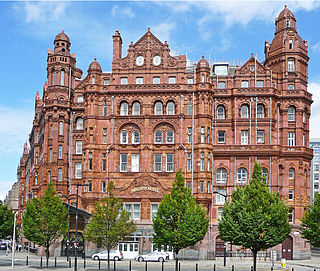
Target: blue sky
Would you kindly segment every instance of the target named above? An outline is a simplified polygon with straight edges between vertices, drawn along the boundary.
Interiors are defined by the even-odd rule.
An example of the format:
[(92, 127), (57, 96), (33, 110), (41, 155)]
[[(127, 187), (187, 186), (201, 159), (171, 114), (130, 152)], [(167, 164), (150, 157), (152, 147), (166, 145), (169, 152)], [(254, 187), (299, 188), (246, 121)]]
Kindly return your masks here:
[(2, 199), (16, 179), (16, 171), (23, 148), (23, 144), (28, 138), (33, 118), (34, 102), (36, 91), (42, 94), (42, 89), (46, 76), (46, 60), (48, 47), (53, 49), (54, 36), (63, 29), (71, 39), (71, 52), (77, 54), (77, 65), (85, 72), (95, 56), (105, 71), (110, 71), (112, 58), (112, 36), (117, 28), (120, 32), (123, 40), (123, 53), (125, 54), (130, 42), (138, 40), (149, 28), (163, 42), (167, 40), (172, 53), (187, 54), (189, 59), (193, 61), (199, 60), (203, 54), (208, 60), (210, 54), (211, 61), (231, 60), (237, 63), (245, 62), (252, 53), (257, 54), (259, 61), (264, 59), (264, 40), (272, 41), (274, 34), (274, 21), (286, 3), (290, 10), (294, 12), (297, 18), (298, 32), (302, 38), (308, 40), (310, 61), (309, 66), (309, 90), (313, 95), (314, 102), (312, 108), (310, 137), (320, 137), (320, 104), (320, 74), (319, 70), (320, 56), (320, 2), (311, 0), (297, 1), (225, 1), (183, 1), (175, 2), (171, 1), (81, 2), (42, 1), (20, 2), (12, 1), (0, 3), (0, 57), (1, 61), (0, 74), (1, 85), (0, 114), (1, 127), (0, 132), (0, 199)]

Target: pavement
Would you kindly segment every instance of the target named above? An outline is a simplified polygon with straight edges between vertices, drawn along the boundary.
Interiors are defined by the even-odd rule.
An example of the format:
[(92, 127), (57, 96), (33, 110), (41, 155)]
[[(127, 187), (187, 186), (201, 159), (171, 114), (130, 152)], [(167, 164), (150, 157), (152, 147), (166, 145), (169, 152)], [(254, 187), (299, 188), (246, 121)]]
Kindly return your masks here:
[[(227, 258), (227, 264), (225, 268), (223, 265), (223, 258), (219, 258), (216, 260), (193, 261), (187, 260), (180, 260), (180, 271), (249, 271), (251, 271), (252, 259), (248, 258), (243, 259), (235, 258)], [(12, 269), (11, 264), (12, 255), (10, 252), (8, 256), (6, 256), (4, 251), (0, 251), (0, 270), (20, 270), (29, 271), (41, 269), (41, 257), (33, 254), (29, 254), (28, 262), (28, 266), (26, 266), (27, 252), (24, 251), (15, 253), (14, 267)], [(280, 261), (274, 261), (274, 271), (320, 271), (320, 257), (314, 257), (309, 260), (303, 260), (287, 261), (286, 268), (281, 269)], [(131, 262), (131, 271), (174, 271), (175, 267), (175, 261), (171, 260), (163, 264), (156, 262), (141, 263), (133, 260)], [(56, 257), (56, 268), (55, 265), (55, 258), (52, 256), (49, 260), (49, 269), (58, 271), (67, 270), (74, 270), (74, 258), (71, 258), (71, 268), (69, 268), (69, 264), (66, 259), (66, 257)], [(78, 270), (85, 270), (90, 271), (99, 270), (99, 261), (94, 261), (89, 258), (86, 259), (78, 258)], [(272, 262), (268, 259), (265, 261), (257, 261), (257, 271), (271, 271)], [(130, 271), (130, 260), (125, 260), (123, 261), (116, 262), (116, 271)], [(100, 270), (107, 270), (107, 261), (100, 261)], [(42, 268), (45, 268), (46, 261), (45, 257), (42, 257)], [(112, 260), (111, 265), (111, 271), (114, 271), (114, 263)]]

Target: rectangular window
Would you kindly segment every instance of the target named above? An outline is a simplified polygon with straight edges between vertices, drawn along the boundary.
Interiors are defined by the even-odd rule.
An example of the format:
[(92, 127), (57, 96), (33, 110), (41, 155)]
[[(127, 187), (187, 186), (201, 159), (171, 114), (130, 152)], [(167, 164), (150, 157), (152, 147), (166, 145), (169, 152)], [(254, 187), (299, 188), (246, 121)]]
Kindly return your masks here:
[(303, 135), (302, 140), (302, 145), (305, 146), (305, 135)]
[(293, 132), (289, 132), (288, 135), (288, 146), (295, 146), (295, 133)]
[(288, 213), (289, 223), (293, 223), (294, 219), (294, 213), (293, 209), (289, 209), (289, 215)]
[(136, 84), (143, 84), (143, 80), (144, 82), (143, 78), (144, 77), (136, 77)]
[(58, 159), (62, 159), (63, 152), (63, 148), (60, 144), (59, 146)]
[(228, 73), (228, 66), (226, 65), (215, 65), (214, 68), (214, 73), (217, 75), (227, 75)]
[(83, 103), (84, 99), (83, 101), (83, 96), (77, 96), (77, 103)]
[(210, 153), (208, 153), (207, 166), (207, 170), (210, 171), (211, 161), (210, 157)]
[(248, 145), (248, 132), (247, 130), (243, 130), (242, 132), (241, 130), (241, 145)]
[[(220, 193), (220, 194), (216, 193), (215, 196), (216, 194), (216, 204), (224, 204), (225, 202), (225, 196), (222, 196), (225, 195), (226, 195), (226, 190), (224, 189), (217, 189), (216, 191)], [(222, 195), (220, 195), (221, 193)]]
[(218, 220), (221, 220), (222, 219), (223, 207), (218, 207)]
[(205, 159), (204, 161), (205, 153), (203, 152), (201, 152), (200, 157), (201, 158), (200, 161), (200, 170), (203, 171), (204, 171), (204, 169)]
[(187, 188), (192, 189), (192, 186), (190, 181), (188, 181), (187, 184)]
[(153, 77), (153, 84), (160, 84), (160, 77)]
[(204, 181), (200, 181), (200, 193), (204, 193), (204, 184), (205, 182)]
[(75, 154), (82, 154), (82, 141), (76, 141), (76, 147)]
[(176, 77), (169, 77), (168, 83), (171, 84), (176, 84)]
[(249, 86), (249, 82), (246, 80), (242, 80), (241, 83), (241, 88), (248, 88)]
[(103, 116), (107, 116), (107, 103), (108, 102), (104, 101), (103, 106)]
[(124, 77), (120, 79), (120, 84), (123, 85), (127, 85), (128, 83), (128, 78), (126, 77)]
[(59, 123), (59, 135), (61, 135), (62, 137), (63, 133), (63, 123), (61, 120)]
[(225, 131), (218, 131), (218, 143), (225, 143)]
[(319, 164), (315, 164), (314, 167), (314, 171), (319, 171), (319, 167), (320, 169)]
[(210, 181), (208, 181), (207, 184), (207, 192), (210, 193), (211, 188)]
[(188, 102), (188, 115), (192, 115), (192, 102), (190, 99)]
[(319, 180), (319, 173), (314, 173), (314, 180), (317, 181)]
[(217, 87), (219, 89), (225, 89), (226, 87), (226, 83), (223, 81), (219, 81)]
[(256, 87), (261, 88), (265, 87), (264, 86), (264, 81), (263, 80), (260, 80), (256, 81)]
[(191, 153), (187, 153), (187, 171), (190, 172), (191, 170), (192, 165), (191, 162), (191, 156), (192, 158)]
[(105, 171), (106, 169), (106, 153), (102, 153), (102, 171)]
[(93, 161), (92, 156), (93, 158), (92, 152), (89, 152), (88, 157), (88, 170), (92, 170), (93, 165)]
[(102, 193), (104, 193), (106, 192), (106, 183), (104, 180), (102, 183), (102, 191), (101, 189)]
[(53, 138), (53, 124), (51, 124), (50, 127), (50, 138)]
[(49, 150), (49, 162), (52, 162), (53, 154), (51, 147)]
[(193, 84), (193, 78), (188, 78), (187, 80), (187, 84)]
[(139, 154), (131, 154), (131, 171), (134, 172), (139, 172)]
[(173, 172), (174, 170), (174, 154), (166, 154), (166, 171), (169, 172)]
[(306, 114), (304, 110), (303, 113), (303, 123), (306, 123)]
[(207, 142), (209, 145), (210, 141), (210, 127), (207, 127)]
[(88, 185), (88, 192), (92, 192), (92, 182), (90, 179), (88, 182), (89, 187)]
[(314, 190), (319, 190), (319, 182), (315, 182), (314, 185)]
[(187, 131), (188, 135), (188, 143), (191, 144), (192, 142), (192, 128), (190, 127), (188, 127), (188, 133)]
[(62, 170), (60, 167), (58, 170), (58, 181), (60, 181), (61, 183), (62, 179)]
[(200, 143), (205, 143), (205, 127), (201, 127), (201, 134)]
[(110, 84), (110, 80), (108, 79), (104, 79), (104, 85), (109, 85)]
[(82, 164), (80, 163), (75, 163), (75, 178), (78, 179), (82, 178)]
[(162, 170), (162, 154), (154, 154), (154, 171), (157, 172), (161, 172)]
[(103, 128), (103, 135), (102, 142), (103, 144), (107, 144), (107, 128)]
[(159, 205), (158, 203), (152, 203), (151, 206), (151, 218), (154, 218), (157, 213)]
[(257, 133), (257, 143), (264, 143), (264, 130), (258, 130)]
[(295, 70), (295, 61), (293, 60), (288, 60), (288, 72), (294, 72)]
[(294, 90), (294, 84), (289, 84), (288, 86), (288, 90)]
[(288, 196), (289, 200), (293, 200), (294, 198), (294, 190), (290, 189), (289, 192), (289, 198)]
[(128, 154), (120, 154), (120, 172), (127, 172), (128, 166)]
[(140, 204), (133, 204), (133, 218), (136, 219), (140, 219)]

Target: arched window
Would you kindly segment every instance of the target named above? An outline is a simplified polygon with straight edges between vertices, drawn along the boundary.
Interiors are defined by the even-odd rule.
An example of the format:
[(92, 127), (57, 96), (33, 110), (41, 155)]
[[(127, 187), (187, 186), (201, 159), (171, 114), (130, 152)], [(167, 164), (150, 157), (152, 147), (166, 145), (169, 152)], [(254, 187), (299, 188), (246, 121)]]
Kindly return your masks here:
[(162, 132), (158, 130), (156, 131), (155, 132), (155, 136), (154, 141), (156, 144), (164, 142), (163, 141)]
[(63, 70), (61, 70), (60, 75), (60, 85), (63, 86), (64, 86), (65, 75), (65, 71)]
[(264, 106), (262, 105), (258, 105), (257, 108), (257, 118), (264, 118), (265, 117), (265, 113)]
[(217, 119), (225, 119), (225, 110), (224, 106), (220, 105), (217, 107)]
[(167, 105), (167, 115), (174, 115), (175, 113), (175, 104), (173, 102), (169, 102)]
[(293, 49), (293, 40), (290, 39), (289, 42), (289, 49)]
[(216, 182), (219, 183), (225, 183), (227, 180), (227, 170), (224, 168), (218, 168), (216, 172)]
[(62, 145), (59, 145), (59, 149), (58, 158), (61, 159), (62, 159), (63, 152), (63, 148)]
[(166, 143), (173, 144), (174, 142), (174, 132), (172, 130), (168, 130), (170, 131), (167, 131), (166, 136)]
[(63, 121), (59, 121), (59, 135), (63, 135)]
[(128, 135), (127, 131), (122, 131), (120, 135), (120, 144), (128, 144)]
[(62, 181), (62, 168), (59, 168), (58, 171), (58, 181)]
[(162, 102), (156, 102), (155, 107), (155, 115), (162, 115), (163, 113), (163, 107)]
[(246, 105), (242, 105), (241, 108), (241, 118), (249, 118), (249, 107)]
[(52, 85), (55, 85), (55, 71), (53, 68), (52, 73)]
[(140, 115), (140, 103), (138, 102), (134, 102), (132, 107), (133, 111), (132, 109), (132, 115)]
[(134, 131), (132, 134), (132, 144), (140, 144), (140, 135), (139, 131)]
[(237, 182), (242, 183), (247, 183), (247, 170), (244, 168), (239, 168), (237, 171)]
[(295, 172), (294, 168), (289, 168), (289, 179), (294, 179), (295, 173)]
[(120, 115), (123, 116), (127, 116), (128, 114), (128, 103), (126, 102), (122, 102), (120, 108)]
[(268, 170), (266, 168), (262, 168), (262, 176), (264, 176), (266, 180), (267, 182), (268, 180)]
[(83, 130), (83, 120), (80, 116), (78, 119), (77, 117), (76, 124), (76, 130)]
[(51, 171), (48, 171), (48, 181), (50, 184), (51, 180)]
[(288, 121), (295, 121), (295, 108), (292, 106), (291, 105), (288, 109)]
[(288, 72), (294, 72), (295, 70), (295, 60), (293, 59), (288, 59)]
[(92, 79), (91, 83), (94, 84), (95, 84), (95, 76), (93, 76)]

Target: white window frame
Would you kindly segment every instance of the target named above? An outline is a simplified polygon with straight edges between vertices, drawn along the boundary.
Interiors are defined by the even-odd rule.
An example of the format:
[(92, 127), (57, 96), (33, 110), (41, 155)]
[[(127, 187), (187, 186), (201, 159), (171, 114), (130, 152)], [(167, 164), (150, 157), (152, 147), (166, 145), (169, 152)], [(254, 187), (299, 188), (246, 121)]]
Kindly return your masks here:
[(140, 103), (138, 102), (134, 102), (132, 106), (132, 115), (140, 115)]
[(59, 135), (63, 136), (63, 121), (59, 121)]
[(58, 159), (62, 159), (63, 157), (63, 146), (61, 145), (59, 145), (58, 158)]
[(76, 121), (76, 130), (83, 130), (83, 118), (79, 117), (78, 117)]
[(288, 109), (288, 121), (295, 121), (296, 117), (295, 119), (295, 108), (292, 106), (291, 105)]
[(263, 105), (259, 104), (257, 107), (257, 116), (255, 117), (260, 118), (265, 118), (265, 110)]
[(82, 177), (82, 163), (77, 163), (79, 162), (75, 163), (75, 178), (77, 179), (81, 179)]
[[(216, 204), (219, 205), (223, 205), (225, 203), (226, 197), (223, 196), (217, 193), (215, 194), (216, 200)], [(224, 195), (226, 195), (226, 189), (216, 189), (216, 191)]]
[(168, 84), (176, 84), (176, 77), (174, 76), (170, 76), (168, 79)]
[(288, 59), (288, 72), (295, 72), (295, 60), (291, 59)]
[[(218, 143), (225, 143), (225, 131), (219, 131), (217, 132), (218, 134)], [(222, 134), (223, 136), (223, 141), (222, 138)]]
[(155, 103), (154, 112), (155, 115), (163, 115), (163, 106), (162, 102), (159, 101)]
[(248, 145), (249, 143), (249, 135), (248, 130), (242, 130), (241, 133), (241, 145)]
[(246, 169), (244, 168), (238, 168), (237, 171), (237, 182), (240, 183), (247, 183), (248, 177), (248, 173)]
[(217, 88), (220, 89), (225, 89), (226, 87), (226, 82), (224, 81), (219, 81), (217, 85)]
[(168, 102), (167, 105), (167, 115), (175, 115), (175, 106), (174, 102)]
[(154, 143), (157, 144), (162, 144), (163, 142), (163, 135), (162, 131), (158, 130), (155, 131), (154, 139)]
[(62, 180), (62, 168), (58, 168), (58, 181), (61, 182)]
[(126, 77), (122, 77), (120, 80), (120, 85), (128, 85), (128, 78)]
[(226, 183), (227, 181), (227, 170), (225, 168), (221, 167), (217, 169), (216, 174), (216, 183)]
[[(153, 219), (157, 213), (159, 207), (159, 203), (151, 203), (150, 206), (150, 210), (151, 219), (152, 221), (152, 217)], [(155, 210), (156, 208), (156, 212)]]
[(296, 145), (295, 138), (295, 132), (288, 132), (288, 146), (294, 146)]
[(136, 130), (132, 132), (132, 144), (140, 144), (140, 132)]
[(169, 144), (174, 144), (174, 131), (172, 130), (170, 130), (166, 132), (166, 143)]
[(140, 170), (140, 157), (138, 153), (133, 153), (135, 154), (131, 154), (131, 172), (139, 172)]
[[(167, 154), (166, 155), (166, 172), (173, 172), (174, 170), (174, 155), (173, 153), (169, 153)], [(172, 161), (170, 163), (169, 158), (172, 157)]]
[(200, 138), (200, 143), (205, 143), (205, 127), (201, 127), (200, 130), (201, 135)]
[(142, 77), (136, 77), (136, 84), (139, 85), (143, 84), (144, 82), (144, 78)]
[(249, 86), (249, 81), (247, 80), (242, 80), (241, 83), (241, 88), (248, 88)]
[(120, 116), (128, 116), (129, 110), (129, 106), (127, 102), (122, 102), (120, 106)]
[(160, 84), (161, 82), (160, 77), (156, 76), (154, 77), (153, 78), (153, 84)]
[(288, 177), (290, 179), (294, 179), (295, 175), (295, 169), (293, 168), (289, 168)]
[(217, 107), (217, 112), (216, 116), (218, 116), (215, 118), (220, 119), (225, 119), (225, 110), (224, 106), (220, 105)]
[(242, 105), (241, 108), (241, 118), (249, 118), (249, 109), (248, 105)]
[(82, 141), (76, 141), (75, 155), (76, 154), (82, 154)]
[(121, 131), (120, 136), (120, 144), (128, 144), (128, 132), (126, 130), (122, 130), (124, 131)]
[(288, 198), (288, 200), (294, 200), (294, 190), (293, 189), (289, 189)]
[(265, 141), (265, 131), (263, 130), (257, 130), (257, 143), (264, 143)]
[(126, 154), (121, 153), (120, 156), (120, 172), (127, 172), (128, 170), (128, 156), (127, 152)]
[[(162, 170), (162, 154), (156, 153), (154, 155), (154, 172), (161, 172)], [(156, 157), (157, 159), (157, 157), (160, 158), (160, 161), (157, 161)]]

